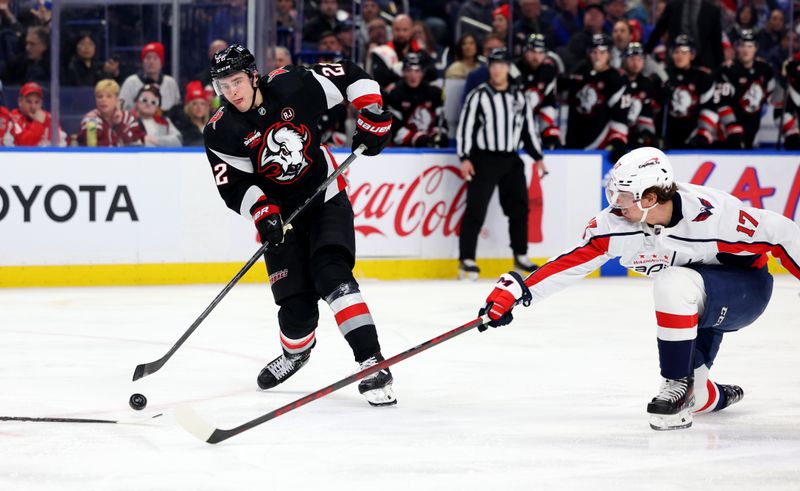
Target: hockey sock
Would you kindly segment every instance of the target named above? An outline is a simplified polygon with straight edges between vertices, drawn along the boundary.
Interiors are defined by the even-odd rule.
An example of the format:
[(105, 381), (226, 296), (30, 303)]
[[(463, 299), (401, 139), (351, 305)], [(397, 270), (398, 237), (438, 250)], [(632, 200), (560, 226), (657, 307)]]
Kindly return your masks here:
[(656, 276), (654, 289), (659, 357), (662, 376), (668, 379), (678, 379), (692, 374), (692, 358), (694, 353), (698, 327), (699, 313), (698, 315), (699, 304), (704, 302), (703, 280), (699, 273), (688, 268), (672, 267)]
[(355, 360), (360, 363), (380, 351), (375, 325), (367, 305), (364, 301), (356, 282), (352, 281), (341, 284), (331, 293), (324, 298), (333, 312), (340, 331), (352, 348)]

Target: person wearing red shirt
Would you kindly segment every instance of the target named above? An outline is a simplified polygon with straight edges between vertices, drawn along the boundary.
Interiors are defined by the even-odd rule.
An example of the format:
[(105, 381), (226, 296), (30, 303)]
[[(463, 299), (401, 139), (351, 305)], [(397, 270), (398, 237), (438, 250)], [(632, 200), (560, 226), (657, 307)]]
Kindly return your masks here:
[[(14, 109), (11, 113), (11, 125), (3, 137), (4, 146), (51, 146), (51, 114), (42, 108), (43, 100), (43, 88), (37, 82), (28, 82), (21, 87), (18, 98), (18, 109)], [(59, 127), (58, 146), (66, 146), (66, 133)]]
[(4, 145), (3, 144), (4, 136), (10, 126), (11, 122), (11, 114), (7, 108), (4, 104), (3, 97), (3, 86), (1, 81), (0, 83), (0, 146)]
[(145, 133), (134, 113), (121, 108), (119, 97), (120, 87), (116, 81), (109, 79), (98, 81), (95, 87), (96, 108), (85, 114), (81, 121), (78, 142), (80, 146), (114, 147), (132, 145), (142, 145)]

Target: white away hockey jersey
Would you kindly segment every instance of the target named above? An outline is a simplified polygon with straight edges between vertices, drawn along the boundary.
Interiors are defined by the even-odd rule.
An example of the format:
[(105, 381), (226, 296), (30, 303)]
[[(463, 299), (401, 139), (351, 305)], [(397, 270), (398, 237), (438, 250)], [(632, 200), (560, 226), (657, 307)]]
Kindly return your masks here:
[(754, 267), (767, 265), (767, 251), (800, 280), (800, 226), (788, 218), (771, 211), (745, 206), (740, 200), (725, 192), (702, 186), (678, 183), (682, 218), (671, 227), (657, 226), (629, 222), (615, 210), (607, 208), (589, 222), (580, 245), (553, 258), (526, 278), (525, 282), (531, 290), (534, 303), (577, 281), (595, 270), (612, 258), (619, 257), (622, 265), (636, 272), (650, 276), (655, 275), (671, 266), (684, 266), (692, 264), (725, 264)]

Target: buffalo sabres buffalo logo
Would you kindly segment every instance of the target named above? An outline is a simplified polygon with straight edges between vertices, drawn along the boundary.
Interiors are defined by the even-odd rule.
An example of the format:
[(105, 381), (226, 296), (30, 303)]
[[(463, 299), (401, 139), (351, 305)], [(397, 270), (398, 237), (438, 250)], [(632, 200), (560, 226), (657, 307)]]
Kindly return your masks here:
[(690, 116), (690, 113), (696, 104), (697, 99), (695, 93), (682, 86), (674, 89), (670, 102), (670, 116), (677, 118), (685, 118)]
[(289, 122), (273, 124), (267, 131), (259, 151), (259, 166), (258, 171), (270, 179), (280, 184), (289, 184), (303, 175), (309, 167), (309, 159), (306, 153), (310, 142), (310, 132), (305, 125), (296, 126)]
[(587, 84), (581, 88), (581, 90), (577, 93), (578, 103), (577, 111), (581, 114), (590, 114), (594, 111), (595, 107), (603, 102), (597, 89), (591, 84)]
[(762, 101), (764, 98), (764, 91), (761, 85), (757, 83), (752, 83), (741, 99), (740, 104), (746, 112), (753, 114), (761, 111)]

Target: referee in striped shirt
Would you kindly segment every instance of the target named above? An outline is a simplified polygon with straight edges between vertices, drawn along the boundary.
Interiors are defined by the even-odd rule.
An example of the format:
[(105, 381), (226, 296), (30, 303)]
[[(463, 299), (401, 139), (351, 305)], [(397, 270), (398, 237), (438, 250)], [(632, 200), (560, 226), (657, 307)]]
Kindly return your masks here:
[(513, 252), (515, 269), (529, 273), (537, 268), (527, 257), (528, 235), (528, 193), (523, 163), (518, 154), (520, 143), (536, 163), (534, 170), (543, 169), (541, 149), (531, 109), (522, 90), (509, 80), (510, 59), (505, 48), (496, 48), (489, 55), (489, 81), (480, 85), (469, 93), (461, 113), (457, 133), (457, 150), (461, 163), (461, 176), (468, 181), (465, 213), (462, 221), (459, 245), (459, 278), (477, 279), (480, 270), (475, 261), (478, 235), (485, 219), (487, 208), (495, 187), (499, 188), (500, 204), (509, 221), (510, 246)]

